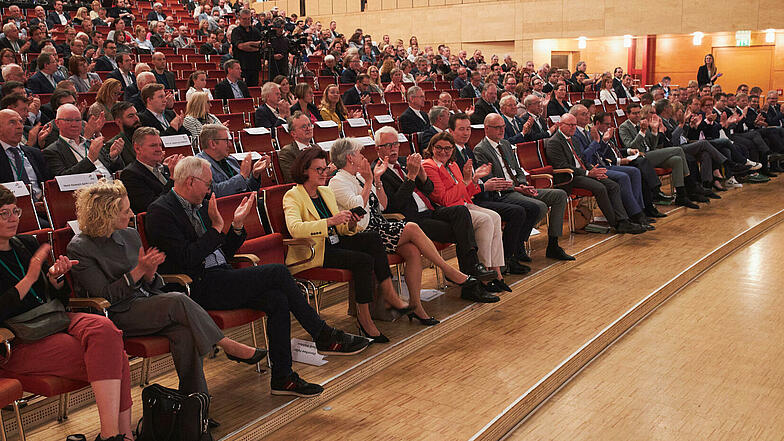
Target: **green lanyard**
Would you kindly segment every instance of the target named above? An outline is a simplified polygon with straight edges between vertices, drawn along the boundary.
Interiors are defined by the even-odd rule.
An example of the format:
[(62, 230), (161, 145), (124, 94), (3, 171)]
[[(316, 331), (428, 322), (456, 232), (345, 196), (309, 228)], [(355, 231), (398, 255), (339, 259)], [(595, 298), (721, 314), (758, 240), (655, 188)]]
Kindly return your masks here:
[[(10, 160), (9, 163), (13, 171), (17, 178), (16, 180), (18, 181), (22, 181), (22, 176), (21, 174), (22, 170), (17, 170), (14, 160)], [(19, 151), (20, 155), (21, 155), (23, 167), (24, 167), (25, 156), (23, 151), (22, 151), (20, 147)]]
[(206, 232), (207, 230), (205, 223), (204, 223), (199, 211), (196, 211), (196, 214), (202, 226), (204, 231)]
[[(21, 278), (14, 273), (6, 264), (1, 258), (0, 261), (0, 265), (8, 271), (17, 281), (21, 281)], [(42, 304), (45, 302), (42, 299), (31, 285), (30, 291), (38, 302)], [(18, 256), (15, 250), (11, 249), (14, 255), (23, 275), (24, 273), (24, 269)]]
[(314, 203), (314, 205), (320, 216), (324, 219), (328, 218), (330, 217), (330, 213), (323, 200), (319, 197), (313, 199)]

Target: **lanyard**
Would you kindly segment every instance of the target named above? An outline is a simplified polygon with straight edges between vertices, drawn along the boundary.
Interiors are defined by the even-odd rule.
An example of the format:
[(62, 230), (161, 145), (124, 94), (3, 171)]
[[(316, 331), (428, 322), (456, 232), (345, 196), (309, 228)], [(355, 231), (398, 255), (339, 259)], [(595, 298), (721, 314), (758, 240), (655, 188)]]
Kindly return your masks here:
[(313, 199), (314, 205), (314, 206), (321, 217), (325, 219), (330, 217), (330, 213), (324, 202), (322, 198), (318, 197)]
[(196, 215), (198, 218), (202, 226), (204, 231), (206, 232), (207, 230), (205, 223), (204, 223), (199, 211), (196, 211)]
[[(21, 175), (22, 170), (17, 170), (15, 163), (15, 157), (14, 160), (9, 161), (9, 163), (13, 171), (17, 178), (17, 182), (22, 180), (22, 173)], [(24, 166), (25, 157), (24, 153), (21, 148), (18, 148), (19, 152), (21, 156), (22, 160), (23, 168)]]
[(447, 171), (454, 181), (455, 185), (456, 183), (457, 185), (458, 181), (453, 173), (450, 168), (448, 164), (445, 164), (444, 167)]
[[(12, 277), (18, 281), (21, 281), (21, 278), (18, 276), (8, 267), (4, 261), (0, 259), (0, 265), (8, 271), (12, 276)], [(31, 285), (30, 291), (38, 302), (43, 304), (44, 302), (41, 297), (40, 297)], [(18, 256), (15, 250), (11, 249), (14, 255), (23, 275), (24, 273), (24, 269)]]

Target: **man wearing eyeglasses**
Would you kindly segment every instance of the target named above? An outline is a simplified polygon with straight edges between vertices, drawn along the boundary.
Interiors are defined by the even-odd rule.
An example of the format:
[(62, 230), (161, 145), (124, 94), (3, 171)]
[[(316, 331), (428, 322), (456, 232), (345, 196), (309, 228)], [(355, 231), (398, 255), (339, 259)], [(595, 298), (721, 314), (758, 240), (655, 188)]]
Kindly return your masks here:
[(59, 107), (57, 111), (55, 122), (59, 130), (59, 139), (44, 149), (43, 154), (54, 176), (84, 173), (97, 172), (111, 181), (113, 172), (121, 170), (124, 164), (120, 155), (125, 144), (122, 139), (118, 139), (107, 149), (103, 149), (103, 136), (92, 138), (98, 132), (95, 127), (102, 127), (105, 120), (103, 116), (89, 122), (85, 129), (85, 134), (91, 139), (86, 139), (82, 134), (82, 123), (81, 112), (74, 104), (66, 104)]
[(220, 124), (207, 124), (202, 127), (202, 131), (199, 137), (201, 151), (197, 156), (206, 160), (210, 163), (211, 167), (213, 184), (212, 189), (215, 194), (220, 197), (251, 191), (257, 191), (260, 187), (260, 178), (270, 164), (268, 157), (264, 157), (253, 165), (250, 153), (240, 162), (230, 155), (234, 150), (234, 145), (227, 128)]
[(34, 196), (37, 200), (42, 193), (41, 189), (44, 181), (53, 178), (40, 149), (21, 144), (24, 128), (21, 116), (15, 111), (8, 109), (0, 110), (0, 143), (5, 154), (0, 156), (0, 182), (7, 182), (22, 181), (26, 184), (32, 184)]
[(311, 142), (313, 135), (313, 126), (308, 116), (297, 110), (287, 121), (290, 135), (295, 139), (291, 143), (281, 149), (279, 152), (278, 160), (282, 174), (283, 182), (293, 182), (291, 174), (291, 167), (294, 162), (302, 150), (315, 145)]

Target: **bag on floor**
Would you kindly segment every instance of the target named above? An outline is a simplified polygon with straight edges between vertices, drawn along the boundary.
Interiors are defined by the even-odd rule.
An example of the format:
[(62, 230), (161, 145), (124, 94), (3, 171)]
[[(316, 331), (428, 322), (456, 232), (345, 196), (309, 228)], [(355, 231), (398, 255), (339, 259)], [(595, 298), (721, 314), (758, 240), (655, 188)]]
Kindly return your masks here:
[(204, 393), (183, 394), (176, 390), (154, 384), (144, 388), (142, 392), (143, 416), (137, 426), (137, 441), (212, 441), (212, 437), (208, 429), (208, 420), (210, 399), (208, 395)]

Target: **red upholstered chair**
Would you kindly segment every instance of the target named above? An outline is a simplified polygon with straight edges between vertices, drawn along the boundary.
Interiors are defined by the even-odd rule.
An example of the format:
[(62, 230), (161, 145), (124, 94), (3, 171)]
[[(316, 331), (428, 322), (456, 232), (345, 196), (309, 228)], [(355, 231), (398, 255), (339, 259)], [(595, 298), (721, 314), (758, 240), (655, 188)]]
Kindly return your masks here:
[[(263, 311), (242, 308), (244, 309), (226, 310), (207, 310), (207, 312), (219, 328), (223, 330), (247, 324), (250, 326), (253, 347), (258, 347), (257, 335), (254, 324), (255, 320), (264, 319), (265, 315)], [(168, 284), (170, 283), (182, 286), (186, 294), (190, 295), (190, 286), (192, 279), (188, 276), (184, 274), (162, 274), (164, 281)], [(255, 266), (259, 261), (258, 257), (250, 254), (237, 254), (231, 259), (229, 259), (231, 264), (236, 267), (251, 266)], [(139, 213), (136, 217), (136, 227), (139, 232), (144, 247), (148, 248), (148, 244), (145, 232), (144, 221), (146, 213)], [(268, 341), (266, 331), (266, 325), (262, 323), (263, 334), (266, 346), (268, 346)], [(260, 363), (256, 363), (256, 372), (262, 372)], [(222, 212), (225, 219), (231, 219), (226, 213)], [(233, 212), (229, 216), (233, 216)]]
[(377, 115), (389, 115), (390, 113), (389, 109), (389, 105), (385, 103), (372, 103), (365, 106), (368, 118), (372, 118)]
[[(17, 379), (0, 378), (0, 407), (12, 405), (16, 419), (20, 441), (24, 441), (25, 437), (22, 424), (21, 415), (19, 411), (19, 405), (18, 401), (23, 397), (23, 389), (21, 384)], [(5, 441), (6, 439), (5, 427), (3, 423), (2, 417), (0, 414), (0, 439)], [(0, 334), (4, 334), (5, 329), (0, 329)]]
[(238, 99), (228, 99), (228, 108), (230, 113), (242, 113), (255, 112), (255, 106), (254, 108), (253, 98), (242, 98)]
[(44, 199), (47, 210), (49, 216), (50, 224), (54, 229), (66, 227), (67, 221), (76, 219), (75, 204), (73, 195), (74, 191), (61, 191), (55, 179), (44, 182)]
[(259, 152), (270, 152), (275, 150), (272, 140), (274, 135), (271, 132), (266, 134), (249, 134), (243, 130), (239, 132), (240, 143), (243, 152), (250, 152), (254, 151)]

